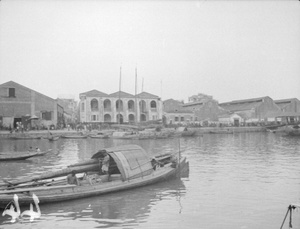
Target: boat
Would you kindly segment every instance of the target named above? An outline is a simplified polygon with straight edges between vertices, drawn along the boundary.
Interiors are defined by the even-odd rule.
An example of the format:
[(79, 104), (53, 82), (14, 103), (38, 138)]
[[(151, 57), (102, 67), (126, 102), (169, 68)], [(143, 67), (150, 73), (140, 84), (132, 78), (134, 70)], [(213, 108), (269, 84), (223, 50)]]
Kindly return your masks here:
[(196, 132), (195, 130), (191, 130), (186, 127), (178, 127), (175, 132), (175, 137), (178, 133), (179, 135), (180, 136), (184, 137), (189, 136), (194, 136)]
[[(87, 197), (101, 195), (135, 188), (148, 185), (166, 180), (177, 176), (181, 176), (181, 173), (186, 173), (189, 169), (189, 163), (185, 157), (181, 157), (179, 152), (172, 154), (159, 155), (155, 157), (150, 157), (144, 149), (137, 145), (125, 145), (116, 147), (101, 149), (90, 159), (70, 166), (62, 170), (43, 174), (17, 180), (7, 181), (10, 185), (0, 191), (0, 207), (5, 207), (13, 198), (15, 194), (18, 196), (19, 204), (24, 205), (32, 204), (32, 199), (31, 194), (34, 193), (38, 198), (40, 204), (72, 200)], [(47, 185), (23, 187), (27, 182), (40, 181), (51, 178), (54, 183), (57, 177), (69, 174), (75, 169), (77, 173), (82, 172), (88, 175), (79, 180), (81, 185), (63, 184), (53, 185), (50, 181)], [(109, 171), (111, 171), (111, 175), (103, 174), (99, 173), (99, 162), (106, 152), (110, 158)], [(19, 189), (18, 185), (23, 185)]]
[(209, 133), (214, 134), (233, 134), (234, 133), (233, 130), (227, 129), (217, 129), (213, 130), (210, 130)]
[(72, 139), (84, 139), (88, 137), (88, 135), (62, 135), (61, 138)]
[(45, 155), (47, 153), (52, 149), (45, 151), (34, 151), (16, 152), (4, 152), (0, 153), (0, 161), (5, 161), (20, 160), (24, 160), (32, 157)]
[(109, 134), (104, 133), (100, 132), (98, 133), (89, 135), (89, 137), (94, 138), (98, 138), (102, 139), (109, 138)]
[(54, 136), (47, 138), (49, 141), (56, 141), (60, 139), (60, 136)]
[(14, 135), (9, 137), (9, 139), (16, 140), (28, 140), (35, 139), (39, 139), (43, 138), (40, 136), (36, 136), (23, 134), (21, 135)]
[(292, 126), (286, 126), (285, 131), (288, 137), (289, 136), (300, 136), (300, 125), (294, 125)]

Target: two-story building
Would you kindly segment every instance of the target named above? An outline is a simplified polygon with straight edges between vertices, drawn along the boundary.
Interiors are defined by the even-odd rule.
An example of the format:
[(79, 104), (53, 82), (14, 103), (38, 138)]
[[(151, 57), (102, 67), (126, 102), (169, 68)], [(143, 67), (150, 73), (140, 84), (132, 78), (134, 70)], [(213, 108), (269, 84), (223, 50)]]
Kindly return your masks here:
[(162, 101), (158, 96), (145, 92), (135, 95), (120, 91), (110, 94), (103, 93), (97, 90), (92, 90), (80, 94), (79, 110), (80, 114), (80, 122), (87, 123), (133, 123), (153, 120), (157, 120), (162, 119)]
[(22, 123), (25, 128), (40, 128), (45, 127), (47, 128), (51, 125), (57, 126), (57, 124), (63, 122), (63, 107), (58, 104), (56, 100), (49, 97), (24, 86), (12, 81), (10, 81), (0, 85), (0, 116), (1, 124), (0, 122), (2, 128), (16, 128), (18, 123)]

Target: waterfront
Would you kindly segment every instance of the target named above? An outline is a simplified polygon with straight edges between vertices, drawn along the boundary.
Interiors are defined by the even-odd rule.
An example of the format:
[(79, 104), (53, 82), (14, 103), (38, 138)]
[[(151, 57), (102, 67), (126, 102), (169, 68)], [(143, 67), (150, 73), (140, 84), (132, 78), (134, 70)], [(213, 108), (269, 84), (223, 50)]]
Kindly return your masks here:
[[(300, 143), (299, 138), (291, 138), (271, 133), (255, 133), (223, 134), (197, 136), (192, 138), (149, 140), (91, 139), (61, 139), (55, 142), (50, 142), (44, 139), (38, 140), (18, 140), (0, 139), (0, 152), (9, 151), (18, 151), (37, 146), (42, 150), (53, 149), (52, 153), (42, 157), (34, 158), (21, 162), (0, 163), (0, 175), (1, 179), (41, 173), (42, 171), (62, 168), (68, 165), (88, 158), (100, 148), (130, 143), (139, 144), (150, 153), (154, 154), (181, 150), (183, 156), (187, 157), (190, 162), (190, 172), (189, 177), (132, 190), (103, 196), (47, 205), (41, 205), (42, 217), (31, 223), (27, 220), (11, 223), (8, 217), (0, 216), (0, 228), (80, 228), (84, 227), (91, 228), (221, 228), (229, 229), (236, 228), (248, 229), (257, 228), (279, 228), (281, 224), (289, 204), (300, 202)], [(300, 228), (300, 213), (296, 211), (293, 215), (293, 228)], [(288, 228), (287, 221), (284, 228)]]

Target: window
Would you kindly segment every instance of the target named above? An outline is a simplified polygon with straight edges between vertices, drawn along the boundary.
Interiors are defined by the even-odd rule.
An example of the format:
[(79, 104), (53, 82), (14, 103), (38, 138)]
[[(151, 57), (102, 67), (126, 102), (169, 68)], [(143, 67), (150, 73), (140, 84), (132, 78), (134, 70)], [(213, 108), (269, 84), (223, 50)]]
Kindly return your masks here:
[(175, 121), (179, 121), (179, 118), (177, 117), (175, 117)]
[(97, 121), (98, 119), (98, 115), (92, 115), (91, 118), (92, 121)]
[(181, 121), (184, 121), (184, 117), (181, 117)]
[(48, 112), (46, 111), (42, 113), (42, 119), (45, 120), (51, 120), (51, 112)]
[(81, 105), (81, 110), (83, 113), (85, 109), (84, 108), (85, 106), (83, 102)]
[(91, 110), (94, 111), (98, 111), (98, 101), (96, 99), (92, 99), (91, 104)]
[(15, 88), (9, 88), (9, 97), (16, 97), (15, 94)]
[(151, 101), (150, 105), (152, 109), (156, 108), (156, 102), (155, 101)]

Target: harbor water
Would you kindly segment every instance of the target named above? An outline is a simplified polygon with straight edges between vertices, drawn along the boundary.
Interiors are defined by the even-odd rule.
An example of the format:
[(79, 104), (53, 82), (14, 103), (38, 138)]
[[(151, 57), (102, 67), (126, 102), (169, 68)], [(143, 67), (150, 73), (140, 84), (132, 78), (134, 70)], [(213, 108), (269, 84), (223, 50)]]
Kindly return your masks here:
[[(167, 152), (176, 152), (187, 158), (190, 164), (189, 176), (185, 178), (168, 180), (164, 182), (131, 190), (113, 193), (106, 195), (44, 205), (40, 205), (42, 216), (30, 222), (29, 218), (23, 218), (12, 223), (10, 217), (0, 215), (0, 228), (138, 228), (158, 228), (171, 229), (175, 228), (238, 229), (280, 228), (288, 207), (291, 203), (300, 203), (300, 138), (285, 136), (281, 134), (253, 132), (253, 133), (217, 134), (205, 134), (201, 136), (153, 140), (91, 139), (60, 139), (51, 143), (47, 139), (34, 140), (20, 140), (0, 139), (0, 152), (24, 151), (30, 147), (38, 147), (42, 150), (53, 149), (50, 153), (43, 156), (15, 162), (0, 162), (0, 179), (8, 179), (24, 177), (40, 174), (45, 171), (53, 171), (91, 157), (96, 152), (102, 148), (127, 144), (137, 144), (144, 148), (151, 155), (163, 154)], [(300, 228), (300, 211), (294, 211), (292, 217), (293, 228)], [(23, 206), (20, 212), (28, 210), (29, 206)], [(288, 217), (283, 228), (288, 228)]]

